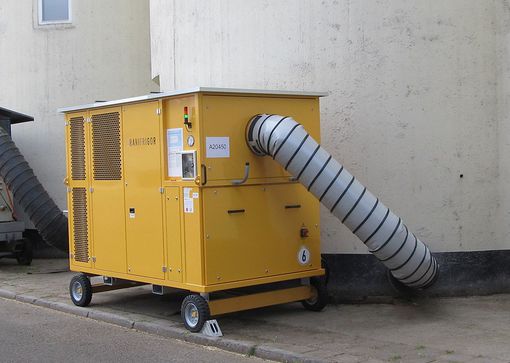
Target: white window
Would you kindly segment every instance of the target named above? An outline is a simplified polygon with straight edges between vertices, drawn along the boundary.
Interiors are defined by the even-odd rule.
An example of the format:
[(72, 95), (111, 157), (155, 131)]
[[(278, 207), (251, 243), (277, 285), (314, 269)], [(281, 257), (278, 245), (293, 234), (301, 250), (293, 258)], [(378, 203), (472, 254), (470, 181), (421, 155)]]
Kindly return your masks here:
[(71, 0), (39, 0), (38, 12), (39, 18), (39, 24), (47, 24), (70, 23), (71, 21)]

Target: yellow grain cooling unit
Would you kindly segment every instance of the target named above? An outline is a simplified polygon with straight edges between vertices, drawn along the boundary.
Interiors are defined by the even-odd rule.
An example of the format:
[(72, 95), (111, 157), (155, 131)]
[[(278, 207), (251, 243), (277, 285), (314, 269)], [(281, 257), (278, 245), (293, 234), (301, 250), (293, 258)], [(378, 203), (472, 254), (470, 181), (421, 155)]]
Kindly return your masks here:
[[(66, 116), (67, 170), (71, 270), (81, 272), (70, 282), (70, 294), (74, 304), (88, 306), (93, 293), (142, 284), (152, 284), (154, 293), (164, 293), (169, 287), (191, 291), (182, 302), (181, 313), (185, 326), (192, 331), (199, 331), (210, 316), (286, 302), (301, 301), (307, 309), (321, 311), (327, 301), (325, 270), (321, 267), (319, 203), (323, 205), (353, 232), (389, 270), (396, 283), (415, 288), (425, 288), (433, 284), (438, 275), (439, 265), (426, 245), (419, 240), (395, 214), (370, 192), (320, 145), (319, 93), (198, 88), (189, 91), (153, 94), (147, 96), (60, 109)], [(90, 276), (103, 276), (102, 283), (92, 286)], [(254, 290), (246, 288), (270, 284)]]
[[(153, 94), (141, 97), (60, 109), (65, 114), (67, 149), (67, 183), (70, 239), (70, 268), (81, 273), (71, 281), (71, 297), (77, 305), (88, 305), (93, 292), (131, 286), (131, 281), (153, 285), (154, 292), (161, 292), (168, 287), (187, 290), (192, 293), (183, 301), (183, 320), (189, 330), (198, 331), (209, 317), (234, 311), (293, 301), (302, 301), (310, 309), (320, 309), (325, 303), (325, 292), (310, 286), (310, 278), (322, 275), (320, 248), (319, 202), (281, 166), (270, 158), (261, 158), (248, 149), (245, 138), (247, 122), (260, 111), (291, 115), (300, 121), (315, 139), (319, 140), (319, 93), (300, 93), (198, 88), (189, 91)], [(284, 288), (229, 297), (228, 290), (288, 280), (298, 281)], [(104, 276), (103, 284), (90, 286), (90, 276)], [(323, 289), (321, 282), (312, 278), (312, 283)], [(215, 299), (215, 292), (222, 292), (221, 298)]]

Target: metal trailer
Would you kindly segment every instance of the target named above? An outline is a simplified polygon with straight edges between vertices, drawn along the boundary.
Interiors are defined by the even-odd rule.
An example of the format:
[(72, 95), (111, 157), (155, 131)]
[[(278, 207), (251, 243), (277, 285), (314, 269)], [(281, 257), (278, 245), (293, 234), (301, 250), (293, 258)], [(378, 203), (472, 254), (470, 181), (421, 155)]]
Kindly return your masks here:
[[(301, 301), (308, 310), (321, 311), (327, 303), (325, 270), (321, 263), (319, 201), (329, 207), (333, 213), (358, 235), (391, 270), (394, 277), (409, 286), (424, 287), (433, 282), (437, 272), (437, 264), (427, 247), (409, 232), (402, 222), (360, 184), (319, 146), (320, 124), (319, 93), (198, 88), (186, 91), (162, 93), (116, 101), (103, 102), (60, 109), (65, 115), (67, 150), (67, 179), (71, 270), (81, 272), (70, 281), (70, 297), (77, 306), (89, 305), (93, 293), (143, 284), (152, 284), (153, 292), (163, 294), (168, 287), (190, 291), (182, 302), (181, 313), (186, 329), (199, 332), (210, 317), (237, 311), (296, 301)], [(91, 285), (91, 276), (103, 276), (103, 283)], [(257, 287), (256, 291), (246, 291), (250, 287)]]

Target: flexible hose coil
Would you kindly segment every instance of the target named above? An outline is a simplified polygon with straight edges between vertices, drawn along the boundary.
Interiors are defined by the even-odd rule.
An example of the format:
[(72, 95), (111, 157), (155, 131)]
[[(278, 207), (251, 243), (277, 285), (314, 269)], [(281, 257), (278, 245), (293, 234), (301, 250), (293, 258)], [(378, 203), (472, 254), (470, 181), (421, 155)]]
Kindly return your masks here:
[(43, 239), (49, 244), (63, 251), (68, 251), (68, 239), (67, 218), (54, 202), (40, 183), (27, 162), (24, 158), (6, 130), (0, 127), (0, 175), (13, 195), (16, 200), (32, 222)]
[(375, 256), (388, 267), (392, 275), (400, 282), (410, 287), (423, 288), (430, 286), (435, 280), (439, 266), (428, 247), (417, 238), (395, 214), (370, 192), (307, 133), (304, 127), (290, 117), (263, 114), (254, 116), (247, 126), (247, 143), (251, 150), (259, 156), (269, 155), (279, 163), (305, 187), (364, 243)]

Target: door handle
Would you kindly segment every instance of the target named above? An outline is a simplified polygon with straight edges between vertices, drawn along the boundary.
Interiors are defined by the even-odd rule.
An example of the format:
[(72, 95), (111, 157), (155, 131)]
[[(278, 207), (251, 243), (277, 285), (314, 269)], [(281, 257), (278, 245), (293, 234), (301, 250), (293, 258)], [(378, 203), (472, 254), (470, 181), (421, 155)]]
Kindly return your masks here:
[(235, 185), (240, 185), (245, 183), (249, 177), (250, 167), (250, 163), (246, 161), (245, 166), (244, 172), (244, 176), (242, 179), (232, 180), (232, 184)]

